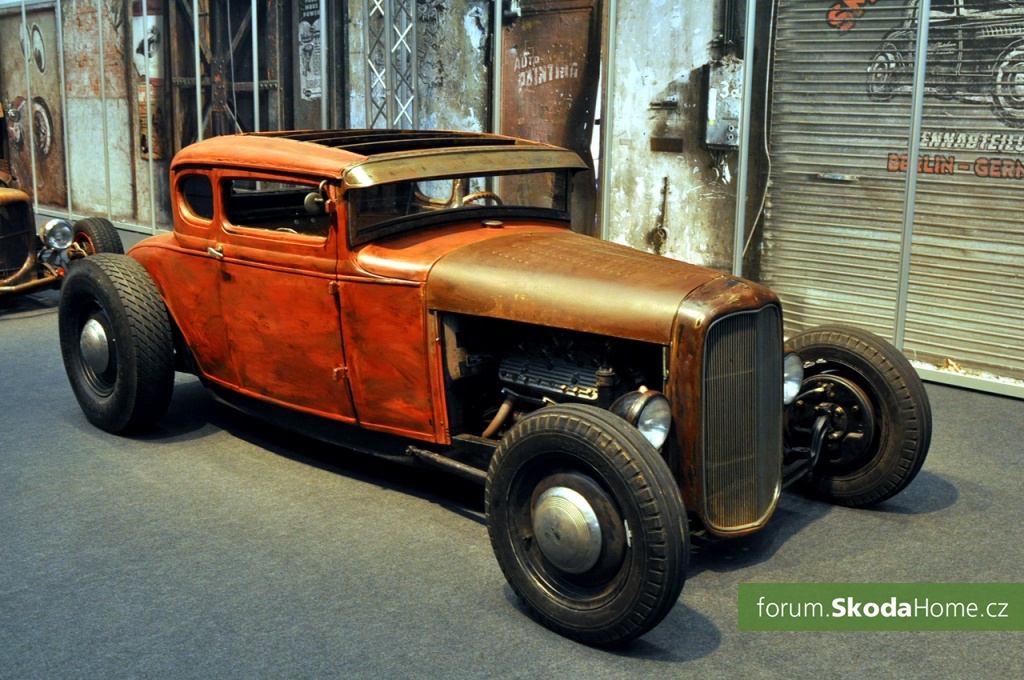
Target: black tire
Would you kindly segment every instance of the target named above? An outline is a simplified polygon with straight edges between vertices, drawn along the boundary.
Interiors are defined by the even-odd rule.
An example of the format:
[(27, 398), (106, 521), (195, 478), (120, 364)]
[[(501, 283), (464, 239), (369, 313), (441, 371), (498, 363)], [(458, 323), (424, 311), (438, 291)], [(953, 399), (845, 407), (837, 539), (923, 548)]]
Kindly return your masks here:
[(73, 240), (89, 255), (100, 253), (108, 253), (123, 254), (124, 250), (122, 242), (116, 229), (110, 221), (104, 218), (94, 217), (88, 217), (75, 222), (73, 227), (74, 235)]
[[(579, 405), (558, 405), (541, 409), (515, 424), (502, 440), (490, 464), (486, 486), (485, 504), (492, 547), (507, 581), (533, 618), (556, 632), (586, 644), (605, 645), (628, 641), (644, 634), (660, 622), (676, 603), (684, 584), (689, 553), (688, 526), (678, 487), (665, 461), (637, 430), (620, 418), (598, 408)], [(572, 561), (551, 553), (573, 546), (580, 548), (583, 541), (571, 542), (563, 524), (537, 537), (534, 523), (541, 515), (563, 517), (556, 512), (544, 511), (543, 492), (552, 490), (557, 496), (570, 492), (586, 502), (573, 508), (589, 507), (600, 531), (584, 532), (586, 538), (598, 537), (583, 550), (591, 559), (576, 560), (581, 551), (572, 552)]]
[(124, 255), (101, 253), (76, 262), (65, 279), (61, 293), (58, 315), (61, 349), (66, 371), (74, 393), (88, 420), (96, 426), (111, 433), (124, 433), (141, 430), (159, 420), (169, 405), (174, 382), (174, 355), (171, 323), (165, 305), (147, 271), (136, 261)]
[(814, 495), (835, 504), (852, 507), (866, 507), (885, 501), (906, 488), (921, 469), (930, 446), (932, 423), (930, 404), (924, 386), (916, 372), (901, 352), (885, 340), (870, 332), (847, 326), (826, 326), (807, 331), (790, 338), (789, 344), (805, 361), (804, 390), (832, 376), (854, 386), (847, 392), (859, 395), (853, 408), (847, 404), (846, 415), (852, 420), (858, 417), (862, 420), (862, 429), (867, 435), (852, 455), (832, 457), (823, 452), (810, 476), (804, 481), (804, 487)]

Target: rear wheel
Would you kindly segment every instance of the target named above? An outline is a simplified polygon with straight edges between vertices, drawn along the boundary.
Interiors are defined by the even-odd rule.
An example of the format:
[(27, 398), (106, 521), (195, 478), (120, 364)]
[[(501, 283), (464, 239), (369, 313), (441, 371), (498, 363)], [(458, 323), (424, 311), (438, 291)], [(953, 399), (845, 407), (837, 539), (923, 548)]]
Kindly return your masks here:
[(930, 443), (932, 423), (929, 399), (920, 378), (902, 353), (885, 340), (867, 331), (846, 326), (831, 326), (813, 329), (792, 337), (788, 343), (805, 360), (805, 374), (801, 396), (789, 411), (789, 428), (791, 435), (808, 437), (816, 420), (824, 415), (828, 418), (830, 434), (825, 437), (818, 460), (804, 485), (812, 494), (839, 505), (862, 507), (885, 501), (901, 491), (913, 480), (923, 465)]
[(76, 397), (88, 420), (101, 429), (114, 433), (140, 430), (157, 421), (169, 405), (174, 379), (174, 352), (170, 319), (159, 293), (145, 269), (136, 261), (123, 255), (103, 253), (78, 261), (63, 282), (58, 319), (62, 354), (67, 374)]
[(675, 480), (661, 456), (635, 428), (605, 410), (579, 405), (561, 405), (544, 408), (517, 423), (504, 437), (491, 462), (485, 490), (488, 527), (494, 552), (510, 585), (535, 619), (557, 632), (590, 645), (611, 644), (637, 638), (658, 624), (674, 606), (684, 585), (689, 547), (685, 513)]

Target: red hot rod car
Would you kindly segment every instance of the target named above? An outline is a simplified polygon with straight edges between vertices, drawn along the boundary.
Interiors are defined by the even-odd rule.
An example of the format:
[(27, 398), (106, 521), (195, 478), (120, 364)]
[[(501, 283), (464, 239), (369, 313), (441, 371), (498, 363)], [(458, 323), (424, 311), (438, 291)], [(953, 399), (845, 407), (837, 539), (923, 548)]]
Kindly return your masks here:
[(561, 148), (496, 135), (452, 132), (363, 130), (265, 133), (212, 138), (180, 151), (171, 166), (174, 230), (142, 241), (126, 255), (99, 255), (75, 264), (63, 288), (59, 312), (61, 346), (70, 383), (89, 421), (109, 432), (135, 432), (159, 419), (170, 401), (175, 370), (195, 374), (219, 399), (348, 448), (438, 466), (485, 484), (487, 523), (496, 558), (509, 583), (536, 619), (564, 635), (594, 645), (633, 639), (654, 627), (677, 602), (685, 579), (691, 527), (722, 538), (757, 531), (770, 520), (783, 486), (798, 479), (805, 489), (835, 503), (857, 507), (884, 501), (908, 485), (924, 462), (930, 439), (930, 409), (923, 385), (905, 358), (884, 340), (860, 330), (830, 326), (783, 340), (781, 305), (772, 291), (749, 281), (577, 234), (570, 230), (570, 193), (582, 160)]

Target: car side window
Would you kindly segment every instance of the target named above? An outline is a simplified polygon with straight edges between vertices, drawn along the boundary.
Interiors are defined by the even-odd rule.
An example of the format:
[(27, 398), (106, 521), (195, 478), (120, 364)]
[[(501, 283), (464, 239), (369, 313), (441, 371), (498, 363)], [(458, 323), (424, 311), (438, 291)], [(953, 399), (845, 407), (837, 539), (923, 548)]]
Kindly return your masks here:
[(326, 212), (318, 187), (314, 185), (290, 182), (257, 180), (252, 178), (224, 178), (222, 184), (224, 211), (228, 222), (233, 226), (327, 238), (333, 217)]
[(192, 174), (184, 177), (180, 183), (180, 194), (188, 210), (195, 216), (207, 220), (212, 219), (214, 212), (212, 183), (208, 175), (202, 174)]

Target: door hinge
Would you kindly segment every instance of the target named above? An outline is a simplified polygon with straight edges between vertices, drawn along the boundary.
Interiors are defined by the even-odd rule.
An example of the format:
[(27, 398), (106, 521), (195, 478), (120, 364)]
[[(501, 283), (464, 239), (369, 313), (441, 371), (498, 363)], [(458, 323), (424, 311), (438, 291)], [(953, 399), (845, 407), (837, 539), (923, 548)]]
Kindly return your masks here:
[(333, 379), (336, 383), (348, 379), (348, 370), (346, 366), (338, 366), (333, 369), (332, 374)]
[(328, 285), (328, 294), (332, 296), (337, 296), (340, 291), (339, 281), (330, 281)]

